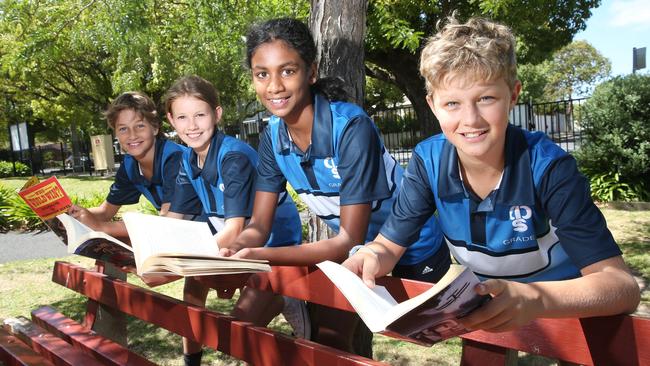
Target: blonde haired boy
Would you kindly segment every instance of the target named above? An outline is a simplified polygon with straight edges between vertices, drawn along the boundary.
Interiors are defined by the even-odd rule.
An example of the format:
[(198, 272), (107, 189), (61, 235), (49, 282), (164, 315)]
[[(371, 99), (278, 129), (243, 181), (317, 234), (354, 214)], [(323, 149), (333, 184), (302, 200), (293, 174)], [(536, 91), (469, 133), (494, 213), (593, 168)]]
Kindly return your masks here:
[(430, 138), (417, 145), (404, 177), (402, 189), (378, 237), (347, 260), (344, 265), (361, 276), (369, 286), (374, 286), (374, 279), (389, 273), (406, 248), (416, 239), (423, 223), (436, 212), (448, 246), (456, 259), (476, 273), (484, 281), (475, 289), (478, 294), (491, 294), (493, 300), (459, 321), (467, 328), (501, 332), (523, 325), (538, 317), (588, 317), (634, 312), (640, 300), (639, 288), (625, 264), (602, 215), (590, 198), (587, 179), (578, 172), (575, 160), (541, 133), (525, 131), (508, 124), (509, 113), (516, 103), (521, 87), (516, 75), (515, 40), (510, 28), (485, 19), (475, 18), (461, 24), (453, 18), (428, 42), (421, 55), (420, 71), (426, 81), (428, 104), (439, 121), (443, 133)]

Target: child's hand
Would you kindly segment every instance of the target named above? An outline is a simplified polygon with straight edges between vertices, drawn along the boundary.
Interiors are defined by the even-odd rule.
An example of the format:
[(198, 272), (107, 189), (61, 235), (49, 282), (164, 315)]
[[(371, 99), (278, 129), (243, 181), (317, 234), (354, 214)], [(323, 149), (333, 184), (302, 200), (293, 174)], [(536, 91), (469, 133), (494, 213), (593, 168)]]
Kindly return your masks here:
[(96, 218), (94, 214), (87, 209), (83, 207), (75, 205), (73, 205), (68, 209), (68, 214), (82, 223), (94, 230), (101, 230), (101, 222)]
[(480, 329), (492, 332), (501, 332), (511, 330), (528, 323), (539, 316), (542, 311), (543, 305), (540, 291), (532, 284), (528, 284), (495, 279), (491, 279), (481, 283), (476, 286), (475, 290), (478, 294), (483, 295), (489, 294), (494, 298), (485, 304), (480, 308), (458, 320), (464, 327), (471, 330), (476, 330)]
[(236, 252), (237, 251), (230, 248), (220, 248), (219, 253), (220, 256), (225, 257), (229, 257), (233, 256)]
[(363, 282), (370, 288), (374, 288), (375, 284), (375, 279), (380, 267), (378, 257), (375, 253), (368, 250), (363, 250), (363, 248), (342, 263), (342, 265), (362, 278)]
[(234, 258), (247, 259), (259, 259), (254, 256), (254, 253), (253, 248), (244, 248), (239, 250), (231, 256)]

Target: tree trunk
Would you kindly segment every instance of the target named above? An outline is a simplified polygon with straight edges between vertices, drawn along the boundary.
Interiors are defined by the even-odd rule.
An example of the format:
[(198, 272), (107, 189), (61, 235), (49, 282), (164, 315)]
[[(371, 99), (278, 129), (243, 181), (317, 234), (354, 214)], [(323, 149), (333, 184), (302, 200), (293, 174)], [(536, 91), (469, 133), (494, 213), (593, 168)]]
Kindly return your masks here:
[(351, 101), (361, 106), (363, 105), (365, 87), (364, 40), (366, 28), (366, 22), (367, 0), (334, 1), (330, 0), (311, 0), (310, 27), (318, 50), (317, 60), (320, 77), (339, 77), (343, 79), (347, 87)]
[[(336, 1), (332, 0), (311, 0), (311, 6), (310, 27), (318, 50), (317, 59), (320, 77), (340, 77), (346, 85), (350, 101), (363, 107), (365, 87), (364, 44), (367, 4), (367, 0)], [(372, 334), (358, 317), (352, 341), (352, 348), (355, 353), (372, 359)], [(310, 232), (309, 238), (313, 241), (328, 238), (333, 234), (320, 219), (311, 213), (309, 222)]]
[(420, 52), (413, 54), (405, 50), (392, 50), (390, 54), (382, 51), (376, 51), (367, 53), (366, 58), (371, 62), (389, 72), (392, 76), (391, 80), (385, 80), (394, 83), (404, 92), (412, 104), (420, 125), (420, 130), (424, 136), (428, 136), (437, 133), (441, 131), (437, 120), (431, 111), (426, 101), (426, 92), (424, 80), (420, 75), (418, 67)]

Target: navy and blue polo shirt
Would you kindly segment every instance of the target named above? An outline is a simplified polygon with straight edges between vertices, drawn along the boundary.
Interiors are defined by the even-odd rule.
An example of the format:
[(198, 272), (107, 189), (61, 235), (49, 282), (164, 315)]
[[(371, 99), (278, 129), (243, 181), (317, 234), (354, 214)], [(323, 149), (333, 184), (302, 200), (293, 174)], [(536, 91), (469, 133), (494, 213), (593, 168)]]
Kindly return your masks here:
[(580, 276), (580, 269), (596, 262), (622, 254), (607, 227), (604, 218), (591, 199), (587, 179), (578, 172), (575, 160), (542, 133), (525, 131), (511, 125), (506, 130), (505, 155), (505, 166), (500, 184), (483, 201), (462, 183), (456, 148), (441, 134), (432, 137), (417, 145), (404, 177), (402, 189), (391, 214), (381, 230), (382, 235), (400, 245), (407, 246), (416, 240), (419, 227), (437, 210), (439, 222), (451, 252), (457, 260), (483, 278), (501, 278), (524, 282), (568, 279)]
[[(381, 226), (388, 215), (399, 188), (403, 170), (385, 148), (374, 123), (360, 107), (350, 103), (329, 101), (322, 95), (314, 94), (314, 115), (311, 144), (304, 153), (291, 140), (285, 122), (276, 116), (271, 117), (262, 137), (259, 148), (260, 160), (256, 190), (274, 192), (284, 191), (287, 180), (312, 211), (322, 219), (337, 233), (340, 226), (340, 206), (371, 203), (372, 211), (365, 241), (374, 240)], [(442, 236), (433, 217), (423, 230), (422, 240), (412, 245), (401, 259), (399, 264), (408, 265), (418, 263), (436, 253), (442, 244)]]
[(178, 173), (183, 152), (186, 148), (171, 141), (161, 138), (156, 138), (154, 146), (155, 152), (153, 165), (154, 169), (151, 180), (147, 180), (141, 173), (139, 165), (133, 156), (126, 154), (108, 194), (106, 201), (114, 205), (125, 205), (137, 203), (141, 195), (145, 196), (158, 211), (162, 204), (171, 202), (174, 193), (176, 178)]
[[(226, 219), (234, 217), (250, 218), (252, 214), (256, 173), (256, 168), (258, 161), (257, 153), (246, 143), (217, 131), (212, 138), (203, 168), (199, 168), (197, 162), (197, 154), (191, 149), (186, 150), (183, 155), (181, 168), (176, 183), (176, 194), (170, 208), (172, 212), (186, 213), (186, 207), (194, 207), (196, 200), (200, 202), (203, 212), (217, 232), (224, 227)], [(267, 242), (266, 246), (280, 246), (300, 244), (302, 240), (301, 222), (294, 201), (284, 190), (280, 195), (270, 238)]]

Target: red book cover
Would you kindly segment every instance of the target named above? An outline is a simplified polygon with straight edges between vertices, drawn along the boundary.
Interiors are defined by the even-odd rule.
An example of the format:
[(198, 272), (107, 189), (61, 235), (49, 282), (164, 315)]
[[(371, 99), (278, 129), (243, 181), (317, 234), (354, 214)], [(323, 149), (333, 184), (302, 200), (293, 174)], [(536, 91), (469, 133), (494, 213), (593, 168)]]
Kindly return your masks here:
[(40, 182), (34, 177), (30, 178), (23, 188), (18, 194), (36, 214), (44, 220), (48, 220), (61, 213), (67, 212), (67, 210), (72, 204), (70, 199), (55, 176), (49, 178)]

